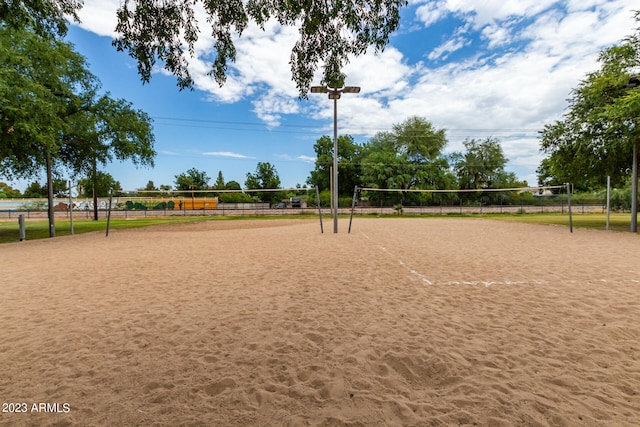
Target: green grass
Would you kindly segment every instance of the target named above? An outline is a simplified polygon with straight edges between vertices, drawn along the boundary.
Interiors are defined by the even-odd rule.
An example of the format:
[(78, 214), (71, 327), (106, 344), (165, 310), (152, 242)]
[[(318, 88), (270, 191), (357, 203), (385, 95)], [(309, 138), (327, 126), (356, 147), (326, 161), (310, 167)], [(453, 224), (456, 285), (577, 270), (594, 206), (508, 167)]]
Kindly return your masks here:
[[(110, 230), (137, 228), (145, 227), (153, 225), (170, 224), (191, 223), (206, 220), (211, 220), (211, 217), (163, 217), (160, 218), (118, 219), (111, 219), (110, 224)], [(45, 238), (49, 238), (49, 227), (47, 219), (42, 221), (25, 221), (26, 237), (27, 240), (32, 240)], [(97, 221), (89, 220), (73, 220), (75, 234), (91, 232), (98, 232), (105, 233), (106, 227), (106, 219), (101, 219)], [(0, 222), (0, 243), (14, 242), (19, 241), (19, 230), (18, 221)], [(66, 236), (72, 234), (69, 220), (56, 220), (55, 226), (56, 236)], [(225, 217), (216, 217), (216, 219), (221, 218)]]
[[(131, 219), (111, 219), (110, 230), (147, 227), (153, 225), (190, 223), (202, 221), (219, 220), (245, 220), (252, 219), (256, 220), (291, 219), (313, 219), (315, 215), (284, 215), (280, 216), (228, 216), (221, 216), (209, 217), (205, 216), (183, 217), (155, 217)], [(536, 224), (545, 224), (569, 226), (568, 214), (560, 214), (548, 213), (546, 214), (499, 214), (447, 215), (446, 217), (480, 218)], [(573, 216), (573, 226), (577, 228), (587, 228), (605, 230), (606, 214), (578, 214)], [(0, 243), (19, 242), (19, 233), (18, 220), (13, 221), (0, 221)], [(26, 240), (49, 238), (48, 221), (26, 221)], [(104, 233), (106, 228), (106, 219), (96, 221), (90, 220), (74, 220), (74, 233), (78, 234), (90, 232), (97, 232)], [(630, 213), (615, 213), (610, 215), (610, 230), (617, 231), (628, 231), (630, 227)], [(56, 220), (56, 236), (63, 236), (70, 235), (70, 224), (68, 220)], [(425, 218), (425, 215), (414, 216), (410, 215), (399, 216), (395, 215), (383, 215), (389, 218)], [(331, 218), (324, 215), (324, 221), (327, 225)], [(359, 216), (354, 218), (354, 222), (363, 217)], [(433, 215), (432, 217), (443, 217), (440, 215)]]
[[(500, 220), (536, 224), (560, 225), (569, 227), (569, 218), (567, 214), (547, 213), (549, 214), (505, 214), (483, 215), (481, 217)], [(574, 228), (586, 228), (602, 230), (606, 230), (606, 214), (573, 214), (572, 219)], [(629, 231), (631, 217), (629, 213), (612, 213), (610, 216), (609, 229), (615, 231)]]

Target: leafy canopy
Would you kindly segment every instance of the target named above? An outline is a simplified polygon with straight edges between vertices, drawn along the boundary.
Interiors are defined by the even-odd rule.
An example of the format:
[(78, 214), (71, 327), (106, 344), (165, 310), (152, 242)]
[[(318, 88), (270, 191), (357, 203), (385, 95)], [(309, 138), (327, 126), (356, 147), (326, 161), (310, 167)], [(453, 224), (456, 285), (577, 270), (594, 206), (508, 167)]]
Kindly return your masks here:
[(428, 121), (422, 118), (413, 116), (399, 124), (394, 125), (391, 132), (381, 132), (377, 134), (363, 147), (362, 164), (362, 185), (369, 187), (403, 189), (418, 188), (422, 189), (441, 188), (446, 188), (449, 181), (447, 175), (449, 167), (447, 159), (441, 154), (447, 143), (446, 132), (442, 129), (437, 129)]
[[(633, 147), (640, 143), (640, 84), (638, 76), (640, 69), (640, 26), (635, 33), (625, 38), (620, 44), (603, 50), (599, 55), (600, 69), (589, 74), (572, 93), (569, 102), (569, 109), (562, 119), (545, 127), (541, 134), (541, 150), (551, 156), (543, 161), (538, 171), (540, 181), (550, 183), (573, 182), (577, 188), (585, 189), (601, 186), (605, 176), (611, 176), (613, 185), (619, 185), (629, 178)], [(635, 12), (636, 21), (640, 23), (640, 12)]]
[[(340, 135), (337, 140), (338, 150), (338, 157), (339, 179), (338, 184), (339, 190), (339, 194), (350, 194), (356, 185), (361, 185), (359, 179), (361, 172), (360, 164), (362, 147), (354, 142), (353, 136), (347, 135)], [(333, 139), (326, 135), (319, 138), (314, 145), (314, 149), (316, 153), (315, 167), (306, 182), (313, 187), (317, 186), (320, 192), (330, 189), (330, 184), (331, 168), (333, 164), (333, 152), (334, 146)]]
[(152, 166), (155, 155), (153, 134), (150, 117), (124, 100), (111, 98), (108, 93), (99, 96), (100, 82), (88, 69), (85, 58), (73, 50), (71, 45), (52, 37), (38, 35), (33, 31), (0, 26), (0, 60), (3, 64), (0, 71), (0, 173), (6, 176), (31, 176), (46, 163), (46, 159), (49, 155), (57, 168), (64, 167), (69, 169), (75, 174), (91, 172), (95, 162), (106, 164), (114, 159), (123, 160), (130, 159), (135, 165)]
[(96, 78), (88, 71), (84, 58), (73, 50), (69, 44), (50, 37), (42, 37), (30, 31), (0, 25), (0, 60), (3, 65), (0, 69), (0, 139), (0, 173), (7, 176), (31, 176), (44, 162), (48, 152), (55, 157), (61, 146), (60, 133), (73, 130), (68, 119), (83, 109), (82, 96), (78, 95), (93, 90), (96, 84)]
[(119, 181), (115, 180), (113, 176), (108, 173), (100, 171), (96, 171), (95, 176), (88, 176), (79, 180), (78, 183), (78, 187), (81, 191), (80, 192), (81, 197), (106, 197), (110, 195), (110, 191), (112, 188), (114, 192), (123, 191)]
[(305, 98), (318, 65), (322, 62), (323, 74), (322, 84), (340, 88), (345, 75), (340, 72), (350, 56), (363, 54), (369, 46), (373, 46), (376, 52), (382, 51), (388, 42), (390, 34), (399, 26), (399, 8), (407, 4), (407, 0), (355, 0), (351, 1), (317, 0), (294, 1), (278, 0), (235, 0), (213, 1), (187, 0), (124, 0), (117, 12), (118, 22), (116, 29), (120, 36), (113, 42), (118, 50), (127, 51), (138, 63), (138, 70), (144, 82), (148, 82), (158, 59), (176, 77), (180, 88), (192, 88), (193, 81), (188, 69), (189, 64), (186, 53), (193, 57), (200, 30), (196, 17), (196, 10), (201, 8), (205, 11), (210, 28), (208, 32), (213, 37), (215, 53), (210, 73), (220, 85), (224, 84), (229, 62), (236, 61), (236, 50), (233, 39), (241, 35), (251, 20), (263, 29), (265, 25), (272, 18), (282, 25), (298, 27), (300, 36), (292, 50), (290, 62), (292, 78), (296, 83), (300, 96)]
[(200, 171), (195, 168), (190, 168), (186, 173), (182, 173), (175, 176), (175, 186), (176, 190), (186, 191), (187, 190), (206, 190), (208, 187), (208, 183), (210, 178), (205, 171)]
[(3, 0), (0, 4), (0, 21), (6, 26), (13, 29), (19, 29), (30, 28), (39, 36), (55, 37), (56, 36), (64, 36), (67, 32), (68, 28), (67, 21), (67, 16), (79, 22), (77, 12), (83, 5), (83, 0)]
[[(282, 185), (276, 169), (273, 165), (268, 162), (258, 162), (255, 173), (247, 173), (245, 183), (245, 187), (248, 189), (278, 189)], [(255, 197), (264, 202), (273, 202), (283, 195), (278, 192), (255, 192)]]

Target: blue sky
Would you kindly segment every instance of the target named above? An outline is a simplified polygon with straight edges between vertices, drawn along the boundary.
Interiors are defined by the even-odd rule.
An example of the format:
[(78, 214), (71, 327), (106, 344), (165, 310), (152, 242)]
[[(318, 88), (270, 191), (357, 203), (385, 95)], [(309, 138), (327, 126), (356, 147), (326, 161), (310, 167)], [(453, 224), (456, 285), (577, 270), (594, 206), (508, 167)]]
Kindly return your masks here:
[[(361, 93), (344, 95), (338, 103), (338, 133), (351, 135), (360, 143), (416, 114), (432, 122), (437, 129), (446, 129), (449, 142), (445, 151), (461, 151), (465, 138), (498, 137), (509, 162), (506, 168), (534, 186), (537, 182), (535, 171), (542, 157), (537, 136), (543, 126), (561, 118), (571, 91), (590, 71), (596, 70), (598, 52), (634, 32), (633, 8), (640, 9), (636, 0), (571, 0), (567, 1), (533, 0), (432, 1), (412, 0), (402, 12), (401, 26), (384, 52), (353, 58), (345, 70), (348, 84), (362, 87)], [(127, 190), (139, 189), (148, 183), (173, 185), (175, 176), (192, 167), (208, 172), (212, 185), (221, 170), (225, 181), (236, 180), (243, 185), (247, 174), (255, 171), (258, 162), (273, 163), (285, 188), (304, 184), (314, 166), (313, 144), (321, 135), (332, 135), (333, 103), (323, 95), (309, 95), (309, 100), (300, 100), (288, 66), (290, 51), (297, 38), (296, 29), (271, 22), (264, 31), (250, 26), (237, 41), (238, 59), (231, 67), (227, 83), (221, 88), (206, 74), (212, 45), (204, 18), (200, 19), (202, 34), (196, 46), (196, 57), (190, 59), (190, 69), (195, 81), (195, 91), (178, 91), (175, 78), (158, 68), (149, 84), (142, 85), (134, 62), (126, 53), (118, 52), (111, 45), (119, 0), (85, 0), (80, 25), (73, 25), (67, 37), (87, 59), (92, 72), (100, 78), (103, 88), (116, 98), (124, 98), (153, 117), (157, 155), (154, 168), (135, 168), (130, 162), (116, 162), (104, 167)], [(12, 182), (22, 190), (30, 180)]]

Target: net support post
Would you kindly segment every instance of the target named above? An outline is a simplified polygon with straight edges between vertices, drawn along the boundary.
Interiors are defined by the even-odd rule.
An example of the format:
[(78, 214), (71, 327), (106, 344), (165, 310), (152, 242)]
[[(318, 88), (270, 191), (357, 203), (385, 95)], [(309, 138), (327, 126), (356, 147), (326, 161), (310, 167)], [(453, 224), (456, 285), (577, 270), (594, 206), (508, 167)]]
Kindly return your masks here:
[(317, 204), (318, 205), (319, 217), (320, 224), (321, 234), (323, 234), (323, 229), (322, 214), (322, 210), (320, 200), (319, 190), (317, 186), (315, 187)]
[(607, 176), (607, 180), (606, 201), (606, 230), (609, 230), (610, 222), (610, 176)]
[(107, 214), (107, 218), (106, 233), (105, 237), (108, 237), (109, 233), (110, 224), (110, 220), (112, 204), (113, 188), (110, 188), (109, 193), (109, 201)]
[(353, 216), (354, 211), (355, 207), (356, 199), (358, 190), (358, 186), (355, 186), (353, 196), (351, 209), (349, 222), (348, 233), (349, 234), (350, 234)]
[(569, 223), (570, 233), (574, 232), (573, 231), (572, 215), (571, 202), (571, 190), (570, 183), (566, 183), (567, 195), (568, 211), (569, 219)]
[(70, 231), (71, 235), (74, 235), (73, 215), (73, 211), (72, 190), (72, 182), (70, 179), (68, 183), (69, 185), (69, 209), (70, 227)]

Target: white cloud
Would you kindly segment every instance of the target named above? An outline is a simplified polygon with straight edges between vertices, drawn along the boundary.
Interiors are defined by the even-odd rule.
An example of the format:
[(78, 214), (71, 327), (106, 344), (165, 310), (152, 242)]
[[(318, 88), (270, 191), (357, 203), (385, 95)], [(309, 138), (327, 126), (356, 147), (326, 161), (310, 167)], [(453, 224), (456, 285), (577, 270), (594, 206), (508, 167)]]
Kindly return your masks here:
[(116, 37), (115, 29), (117, 22), (117, 16), (116, 12), (121, 3), (121, 0), (85, 0), (84, 5), (78, 14), (81, 21), (79, 26), (84, 29), (95, 33), (102, 36)]
[(436, 2), (430, 1), (420, 6), (416, 10), (416, 17), (422, 22), (425, 27), (428, 27), (433, 24), (437, 22), (447, 14), (446, 1)]
[[(401, 52), (393, 47), (389, 47), (379, 54), (370, 53), (356, 58), (352, 58), (349, 64), (345, 67), (344, 71), (347, 76), (346, 84), (350, 86), (361, 86), (361, 95), (371, 95), (377, 97), (390, 97), (395, 96), (403, 92), (409, 84), (408, 80), (410, 79), (414, 72), (414, 68), (405, 63), (406, 60)], [(314, 99), (320, 97), (326, 98), (328, 95), (313, 95)]]
[(450, 54), (458, 50), (463, 48), (468, 42), (465, 38), (461, 37), (455, 37), (448, 40), (441, 45), (436, 48), (428, 55), (428, 59), (433, 60), (443, 60), (447, 59)]
[(249, 159), (254, 159), (254, 157), (247, 156), (242, 154), (231, 152), (203, 152), (202, 155), (207, 156), (226, 157), (230, 158)]
[(447, 8), (451, 13), (463, 18), (477, 30), (479, 30), (487, 25), (516, 17), (531, 17), (546, 10), (553, 5), (560, 2), (556, 0), (487, 0), (477, 1), (447, 0)]
[(163, 155), (172, 156), (176, 156), (180, 154), (174, 151), (166, 150), (158, 150), (158, 153)]
[(484, 39), (488, 40), (488, 49), (494, 49), (501, 46), (508, 45), (513, 39), (510, 28), (504, 25), (489, 24), (482, 30), (481, 34)]
[(309, 156), (303, 155), (301, 155), (296, 158), (306, 163), (309, 163), (314, 164), (317, 159), (316, 157)]

